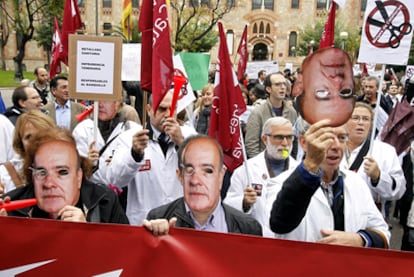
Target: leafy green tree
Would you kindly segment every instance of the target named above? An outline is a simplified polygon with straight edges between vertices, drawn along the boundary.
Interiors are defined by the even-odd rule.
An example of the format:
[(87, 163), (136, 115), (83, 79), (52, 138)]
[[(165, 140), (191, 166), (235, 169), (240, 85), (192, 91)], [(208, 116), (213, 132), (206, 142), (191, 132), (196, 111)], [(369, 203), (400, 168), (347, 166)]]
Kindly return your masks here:
[[(43, 15), (40, 17), (39, 24), (36, 25), (35, 30), (35, 34), (33, 39), (37, 41), (37, 45), (43, 48), (47, 54), (48, 64), (50, 64), (50, 53), (52, 46), (52, 42), (54, 26), (54, 17), (55, 15), (60, 23), (63, 17), (64, 1), (66, 0), (50, 0), (47, 8), (42, 11)], [(61, 29), (61, 26), (58, 27)]]
[[(211, 26), (207, 23), (199, 23), (201, 24), (193, 23), (189, 23), (185, 27), (180, 39), (175, 45), (175, 51), (179, 52), (183, 51), (194, 52), (208, 52), (213, 46), (217, 44), (218, 40), (218, 36), (217, 32), (211, 29), (207, 33), (206, 30)], [(197, 40), (193, 38), (200, 36)]]
[(0, 0), (2, 4), (5, 4), (4, 12), (12, 29), (16, 31), (16, 35), (17, 55), (13, 59), (15, 63), (15, 79), (20, 80), (24, 77), (22, 63), (25, 56), (26, 44), (33, 38), (35, 31), (35, 27), (41, 20), (44, 15), (46, 10), (52, 6), (55, 5), (57, 0)]
[[(133, 19), (132, 22), (132, 27), (131, 25), (132, 33), (131, 31), (129, 42), (134, 43), (140, 43), (142, 40), (141, 32), (139, 31), (138, 26), (138, 19)], [(111, 29), (109, 33), (113, 36), (118, 36), (122, 37), (124, 43), (128, 42), (128, 41), (127, 37), (123, 34), (123, 30), (121, 22), (120, 24), (115, 26)]]
[[(340, 48), (344, 45), (344, 50), (349, 54), (352, 62), (356, 62), (357, 57), (360, 44), (360, 29), (351, 28), (350, 26), (346, 25), (344, 21), (337, 16), (335, 24), (335, 29), (334, 42), (335, 46)], [(313, 43), (313, 49), (316, 50), (319, 48), (319, 44), (322, 33), (324, 29), (324, 25), (326, 20), (325, 18), (319, 21), (318, 21), (311, 25), (311, 24), (306, 25), (300, 32), (301, 35), (299, 39), (299, 43), (296, 51), (296, 55), (301, 56), (307, 56)], [(341, 39), (340, 34), (342, 32), (348, 32), (348, 37), (344, 40)]]
[(172, 20), (171, 26), (173, 31), (172, 34), (172, 47), (177, 51), (202, 52), (209, 51), (217, 42), (217, 33), (214, 29), (218, 21), (222, 19), (225, 14), (229, 13), (233, 6), (231, 5), (232, 1), (228, 0), (216, 0), (204, 1), (192, 0), (188, 1), (184, 0), (171, 0), (170, 4), (172, 9)]

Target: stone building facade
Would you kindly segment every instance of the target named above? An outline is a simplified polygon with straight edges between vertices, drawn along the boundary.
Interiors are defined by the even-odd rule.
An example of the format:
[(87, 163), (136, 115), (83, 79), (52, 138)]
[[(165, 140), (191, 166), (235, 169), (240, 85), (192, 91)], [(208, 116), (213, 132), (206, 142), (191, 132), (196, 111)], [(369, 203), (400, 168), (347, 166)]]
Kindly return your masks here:
[[(230, 49), (233, 60), (245, 25), (248, 27), (249, 60), (277, 60), (280, 65), (291, 63), (295, 66), (299, 66), (304, 57), (296, 56), (294, 50), (300, 39), (300, 30), (306, 25), (327, 17), (327, 7), (330, 0), (220, 0), (224, 1), (233, 1), (233, 7), (229, 13), (225, 15), (222, 21), (224, 27), (227, 31), (228, 39), (232, 40), (233, 49)], [(102, 35), (114, 26), (120, 24), (123, 0), (78, 0), (82, 19), (86, 28), (85, 33)], [(359, 28), (362, 24), (364, 9), (367, 0), (347, 0), (344, 7), (339, 9), (337, 14), (346, 20), (346, 24)], [(39, 48), (34, 40), (27, 44), (25, 63), (27, 70), (31, 71), (37, 66), (47, 64), (46, 53)], [(12, 57), (16, 55), (16, 45), (13, 35), (9, 39), (5, 53), (7, 69), (14, 69)], [(139, 14), (139, 5), (142, 0), (132, 0), (133, 6), (133, 17), (138, 18)], [(218, 45), (211, 50), (212, 62), (216, 60)], [(215, 0), (199, 0), (201, 4)]]

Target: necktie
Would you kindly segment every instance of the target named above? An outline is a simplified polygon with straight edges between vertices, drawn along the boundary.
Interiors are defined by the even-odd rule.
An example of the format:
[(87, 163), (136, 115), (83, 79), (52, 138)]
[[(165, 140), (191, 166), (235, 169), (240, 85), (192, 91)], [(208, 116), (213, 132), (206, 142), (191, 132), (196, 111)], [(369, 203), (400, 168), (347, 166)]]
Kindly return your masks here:
[(161, 133), (159, 137), (158, 136), (158, 141), (161, 148), (164, 154), (165, 157), (168, 149), (168, 137), (165, 133)]

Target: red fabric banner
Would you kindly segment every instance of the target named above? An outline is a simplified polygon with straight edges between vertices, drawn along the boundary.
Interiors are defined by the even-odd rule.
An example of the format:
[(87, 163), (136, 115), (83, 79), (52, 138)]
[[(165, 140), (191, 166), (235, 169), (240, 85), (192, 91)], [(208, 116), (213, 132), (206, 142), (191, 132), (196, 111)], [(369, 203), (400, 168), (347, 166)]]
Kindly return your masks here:
[(247, 25), (246, 25), (243, 32), (240, 42), (237, 52), (239, 56), (238, 68), (237, 71), (237, 79), (240, 80), (242, 79), (246, 70), (247, 64), (248, 55), (247, 40)]
[(61, 39), (61, 33), (59, 27), (58, 22), (56, 17), (54, 17), (54, 29), (52, 41), (51, 57), (50, 70), (50, 77), (51, 79), (57, 74), (61, 72), (60, 62), (62, 61), (63, 49)]
[[(172, 58), (172, 53), (169, 30), (166, 0), (155, 1), (149, 0), (143, 0), (138, 25), (142, 33), (141, 64), (141, 87), (145, 90), (152, 93), (152, 98), (153, 110), (155, 111), (165, 95), (171, 87), (174, 70)], [(155, 80), (153, 83), (153, 77)]]
[(63, 53), (62, 58), (64, 63), (68, 66), (68, 38), (69, 34), (74, 34), (82, 25), (79, 9), (76, 0), (66, 0), (65, 3), (63, 19), (62, 26), (62, 37)]
[(218, 23), (220, 39), (216, 72), (213, 102), (210, 117), (209, 135), (217, 140), (223, 148), (224, 156), (224, 162), (228, 169), (232, 171), (243, 163), (242, 145), (240, 135), (240, 123), (238, 118), (246, 109), (246, 105), (242, 96), (241, 90), (239, 86), (238, 81), (233, 69), (222, 24)]
[(225, 234), (177, 228), (173, 228), (168, 236), (156, 237), (141, 227), (108, 224), (74, 223), (50, 220), (5, 217), (0, 219), (0, 235), (3, 249), (0, 253), (0, 276), (13, 276), (18, 274), (23, 277), (38, 276), (95, 276), (101, 274), (107, 276), (312, 276), (321, 275), (344, 276), (412, 276), (413, 253), (388, 250), (382, 250), (336, 246), (313, 243), (305, 243), (241, 235)]
[(329, 12), (327, 22), (325, 23), (324, 30), (321, 37), (320, 42), (319, 49), (330, 47), (334, 46), (334, 37), (335, 23), (336, 7), (337, 5), (333, 0)]

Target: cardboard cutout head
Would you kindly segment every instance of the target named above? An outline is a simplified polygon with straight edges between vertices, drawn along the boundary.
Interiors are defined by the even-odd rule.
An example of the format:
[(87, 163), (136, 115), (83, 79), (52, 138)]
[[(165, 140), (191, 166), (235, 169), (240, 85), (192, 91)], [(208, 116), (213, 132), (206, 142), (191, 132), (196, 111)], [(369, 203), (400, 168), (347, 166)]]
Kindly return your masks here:
[(302, 64), (302, 82), (297, 84), (303, 86), (293, 89), (302, 92), (297, 98), (296, 106), (304, 119), (311, 124), (323, 119), (327, 118), (331, 119), (331, 126), (340, 126), (347, 122), (352, 113), (355, 101), (354, 83), (353, 78), (352, 65), (348, 54), (339, 48), (324, 48), (315, 52), (304, 60)]

